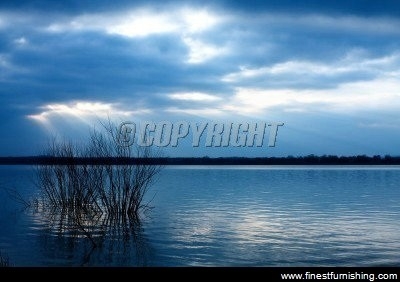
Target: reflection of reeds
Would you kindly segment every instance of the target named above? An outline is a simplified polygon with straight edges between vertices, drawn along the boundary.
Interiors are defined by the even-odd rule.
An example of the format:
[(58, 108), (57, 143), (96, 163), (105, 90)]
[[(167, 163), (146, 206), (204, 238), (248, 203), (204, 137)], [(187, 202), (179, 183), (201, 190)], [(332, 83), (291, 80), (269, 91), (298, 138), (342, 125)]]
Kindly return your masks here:
[(10, 262), (8, 257), (3, 255), (0, 251), (0, 267), (8, 267), (10, 266)]
[[(116, 216), (105, 214), (76, 213), (76, 210), (66, 209), (68, 210), (49, 209), (44, 206), (38, 205), (36, 208), (35, 213), (42, 222), (46, 222), (46, 227), (41, 234), (45, 236), (43, 242), (45, 243), (44, 250), (48, 251), (52, 250), (57, 253), (49, 254), (49, 256), (63, 257), (67, 254), (77, 258), (75, 261), (82, 265), (106, 265), (118, 263), (118, 265), (146, 265), (147, 259), (149, 255), (149, 246), (143, 234), (141, 222), (138, 217)], [(55, 244), (58, 246), (69, 246), (64, 251), (59, 248), (55, 248), (47, 244)], [(90, 240), (82, 240), (82, 238), (87, 238)], [(135, 258), (131, 258), (132, 254), (134, 254)]]

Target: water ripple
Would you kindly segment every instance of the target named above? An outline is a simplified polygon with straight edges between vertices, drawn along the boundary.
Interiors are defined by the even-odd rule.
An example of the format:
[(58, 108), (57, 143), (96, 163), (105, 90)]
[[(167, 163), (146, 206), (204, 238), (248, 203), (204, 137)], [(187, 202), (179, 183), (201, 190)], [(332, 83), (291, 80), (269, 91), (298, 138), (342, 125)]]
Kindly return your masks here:
[[(59, 214), (49, 217), (41, 213), (25, 212), (17, 216), (0, 218), (3, 227), (0, 231), (0, 249), (5, 250), (16, 265), (109, 265), (204, 266), (208, 265), (229, 266), (400, 266), (400, 178), (399, 169), (394, 167), (382, 168), (348, 167), (344, 168), (328, 167), (321, 169), (314, 167), (236, 167), (189, 167), (169, 168), (163, 171), (158, 182), (151, 190), (149, 198), (156, 196), (152, 202), (154, 209), (134, 228), (120, 224), (106, 224), (102, 221), (85, 221), (82, 229), (76, 229), (76, 225)], [(87, 232), (96, 241), (96, 248), (89, 242)], [(23, 185), (33, 190), (32, 185)]]

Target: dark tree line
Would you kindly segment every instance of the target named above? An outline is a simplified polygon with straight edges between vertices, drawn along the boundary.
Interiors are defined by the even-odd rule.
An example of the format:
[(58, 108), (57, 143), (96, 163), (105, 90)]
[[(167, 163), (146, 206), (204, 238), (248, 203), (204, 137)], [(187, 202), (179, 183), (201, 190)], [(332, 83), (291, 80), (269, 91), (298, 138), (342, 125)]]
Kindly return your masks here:
[(388, 155), (382, 156), (378, 155), (372, 156), (363, 155), (351, 156), (321, 155), (323, 156), (310, 155), (306, 156), (269, 157), (257, 157), (253, 158), (243, 157), (221, 157), (217, 158), (205, 157), (199, 158), (195, 157), (191, 158), (185, 158), (177, 157), (173, 158), (161, 157), (126, 157), (122, 156), (118, 157), (76, 157), (72, 158), (66, 157), (44, 156), (18, 157), (0, 157), (0, 164), (6, 165), (43, 165), (47, 164), (52, 165), (80, 165), (84, 164), (99, 165), (139, 165), (137, 164), (146, 165), (400, 165), (400, 156), (392, 156)]

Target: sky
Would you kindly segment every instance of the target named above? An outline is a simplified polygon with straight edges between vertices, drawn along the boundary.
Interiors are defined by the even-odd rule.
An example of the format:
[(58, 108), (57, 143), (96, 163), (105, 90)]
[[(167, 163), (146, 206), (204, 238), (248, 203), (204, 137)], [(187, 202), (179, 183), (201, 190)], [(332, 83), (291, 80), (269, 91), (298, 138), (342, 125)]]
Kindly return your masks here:
[(395, 0), (299, 1), (90, 1), (17, 1), (0, 3), (0, 156), (19, 156), (40, 154), (53, 136), (80, 142), (86, 138), (90, 129), (99, 127), (99, 122), (109, 118), (117, 124), (123, 121), (131, 121), (139, 124), (145, 121), (250, 123), (255, 122), (282, 122), (277, 135), (275, 147), (268, 147), (266, 141), (262, 147), (205, 147), (205, 142), (200, 142), (200, 147), (192, 148), (190, 138), (185, 139), (176, 147), (164, 147), (165, 156), (247, 156), (251, 157), (321, 155), (400, 155), (400, 13), (400, 2)]

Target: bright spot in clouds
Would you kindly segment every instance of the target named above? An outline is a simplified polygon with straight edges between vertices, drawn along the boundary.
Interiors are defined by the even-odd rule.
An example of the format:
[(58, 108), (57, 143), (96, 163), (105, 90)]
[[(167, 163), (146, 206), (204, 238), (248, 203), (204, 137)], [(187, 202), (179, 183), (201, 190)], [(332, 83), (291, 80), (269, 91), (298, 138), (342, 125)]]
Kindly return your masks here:
[(34, 115), (30, 115), (27, 117), (36, 121), (44, 123), (49, 122), (50, 119), (55, 116), (69, 118), (73, 117), (81, 119), (98, 118), (105, 118), (117, 116), (122, 117), (128, 117), (134, 114), (139, 114), (150, 113), (151, 111), (147, 109), (141, 109), (133, 111), (127, 111), (122, 109), (117, 105), (108, 103), (96, 102), (75, 102), (71, 103), (48, 104), (42, 107), (42, 111), (39, 113)]
[(168, 97), (174, 100), (194, 101), (207, 102), (211, 102), (221, 100), (221, 98), (216, 96), (205, 93), (195, 92), (189, 92), (187, 93), (179, 93), (169, 94)]
[(103, 16), (99, 16), (100, 26), (97, 28), (103, 29), (110, 34), (114, 34), (122, 36), (131, 37), (136, 37), (147, 36), (155, 34), (170, 33), (178, 31), (180, 27), (178, 23), (173, 20), (170, 15), (163, 13), (157, 13), (149, 11), (135, 11), (125, 14), (127, 15), (110, 20), (107, 25), (101, 26), (101, 17)]
[(200, 37), (201, 33), (212, 30), (212, 28), (225, 21), (223, 16), (216, 15), (205, 9), (198, 9), (184, 8), (176, 11), (159, 11), (148, 9), (138, 9), (126, 12), (113, 14), (114, 13), (92, 14), (78, 16), (66, 22), (56, 22), (52, 23), (47, 27), (47, 31), (58, 33), (72, 31), (78, 32), (89, 31), (100, 31), (109, 34), (113, 34), (129, 38), (136, 38), (145, 37), (158, 34), (175, 34), (181, 37), (182, 41), (189, 49), (189, 53), (186, 62), (195, 64), (204, 62), (226, 52), (226, 47), (221, 47), (202, 41)]

